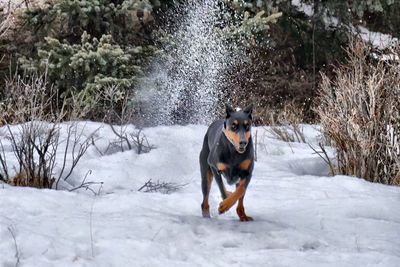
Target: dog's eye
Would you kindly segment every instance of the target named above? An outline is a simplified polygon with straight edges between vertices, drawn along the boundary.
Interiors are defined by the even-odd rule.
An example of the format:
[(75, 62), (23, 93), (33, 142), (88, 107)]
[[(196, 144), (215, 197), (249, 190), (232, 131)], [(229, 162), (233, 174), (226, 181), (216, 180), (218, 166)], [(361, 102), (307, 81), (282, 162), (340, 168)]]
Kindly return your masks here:
[(250, 125), (249, 124), (245, 124), (245, 129), (246, 131), (250, 130)]
[(238, 126), (235, 124), (234, 123), (231, 127), (232, 130), (235, 131), (238, 129)]

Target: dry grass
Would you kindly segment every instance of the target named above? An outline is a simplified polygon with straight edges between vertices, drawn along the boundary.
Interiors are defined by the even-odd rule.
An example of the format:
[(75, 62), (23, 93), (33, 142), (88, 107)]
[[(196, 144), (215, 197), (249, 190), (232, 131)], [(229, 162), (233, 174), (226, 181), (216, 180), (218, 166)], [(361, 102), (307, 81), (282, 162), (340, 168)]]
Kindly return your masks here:
[(302, 120), (303, 122), (304, 114), (303, 109), (297, 105), (290, 102), (285, 104), (281, 110), (274, 110), (269, 113), (269, 117), (270, 125), (267, 131), (274, 137), (279, 140), (286, 142), (298, 142), (305, 143), (306, 141), (303, 131), (303, 127), (301, 125)]
[(0, 39), (2, 39), (7, 33), (11, 26), (11, 15), (9, 14), (4, 14), (0, 12)]
[(21, 123), (29, 121), (39, 120), (54, 121), (59, 121), (65, 118), (65, 113), (62, 107), (58, 107), (58, 92), (49, 85), (47, 81), (47, 74), (27, 76), (23, 79), (17, 72), (5, 81), (5, 86), (3, 90), (3, 99), (0, 103), (0, 125)]
[(318, 106), (314, 109), (320, 118), (324, 134), (331, 142), (337, 151), (338, 173), (360, 177), (369, 181), (387, 184), (400, 184), (400, 62), (384, 62), (371, 59), (371, 52), (369, 47), (360, 41), (354, 41), (348, 49), (348, 63), (335, 69), (335, 79), (330, 79), (322, 73), (322, 81), (320, 85)]

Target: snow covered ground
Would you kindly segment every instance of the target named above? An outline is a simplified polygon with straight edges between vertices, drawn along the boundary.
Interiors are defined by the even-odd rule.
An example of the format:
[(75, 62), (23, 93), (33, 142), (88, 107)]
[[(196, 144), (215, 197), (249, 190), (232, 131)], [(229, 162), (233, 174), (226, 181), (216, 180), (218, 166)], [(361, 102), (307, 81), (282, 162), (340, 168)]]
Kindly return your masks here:
[[(218, 215), (217, 208), (221, 198), (214, 181), (210, 198), (212, 219), (201, 218), (201, 197), (198, 157), (206, 127), (195, 125), (183, 126), (163, 126), (145, 129), (149, 142), (157, 147), (149, 153), (138, 155), (133, 151), (120, 152), (103, 156), (92, 146), (78, 166), (66, 187), (77, 185), (89, 170), (93, 170), (87, 179), (104, 183), (98, 196), (83, 190), (74, 192), (12, 187), (0, 184), (0, 266), (227, 266), (370, 266), (395, 267), (400, 266), (400, 188), (369, 183), (361, 179), (343, 176), (329, 177), (327, 165), (305, 144), (295, 143), (288, 144), (269, 137), (264, 128), (256, 128), (259, 141), (258, 156), (253, 177), (245, 197), (245, 207), (248, 214), (254, 218), (254, 222), (239, 222), (234, 208), (224, 215)], [(170, 194), (137, 192), (139, 188), (149, 179), (186, 184), (180, 191)], [(96, 135), (98, 149), (103, 150), (114, 137), (109, 126), (88, 122), (79, 125), (87, 135), (100, 128)], [(316, 144), (318, 132), (311, 126), (304, 126), (309, 143)], [(5, 144), (6, 156), (12, 158), (10, 147)]]

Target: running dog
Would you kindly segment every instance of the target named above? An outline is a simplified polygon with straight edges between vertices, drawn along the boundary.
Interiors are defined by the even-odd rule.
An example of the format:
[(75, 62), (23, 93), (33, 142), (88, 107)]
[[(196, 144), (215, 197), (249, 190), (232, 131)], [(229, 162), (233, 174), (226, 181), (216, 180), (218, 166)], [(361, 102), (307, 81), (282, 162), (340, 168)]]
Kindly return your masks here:
[[(234, 110), (230, 105), (226, 104), (226, 118), (215, 121), (210, 125), (204, 138), (203, 146), (200, 155), (200, 165), (202, 184), (203, 201), (201, 205), (203, 217), (209, 218), (210, 216), (208, 199), (213, 177), (215, 178), (223, 200), (220, 204), (218, 210), (220, 214), (228, 211), (238, 200), (238, 205), (236, 211), (241, 221), (253, 221), (252, 217), (246, 215), (243, 203), (246, 189), (251, 179), (254, 165), (254, 150), (251, 136), (252, 114), (252, 105), (247, 106), (244, 110)], [(229, 185), (236, 184), (236, 190), (232, 193), (226, 190), (222, 178), (222, 174)]]

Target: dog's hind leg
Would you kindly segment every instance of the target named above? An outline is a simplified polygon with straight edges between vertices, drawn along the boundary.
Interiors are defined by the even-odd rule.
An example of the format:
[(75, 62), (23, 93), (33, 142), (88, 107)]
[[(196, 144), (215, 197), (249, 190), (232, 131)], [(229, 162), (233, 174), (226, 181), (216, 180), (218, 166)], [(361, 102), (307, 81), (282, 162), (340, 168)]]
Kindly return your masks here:
[(207, 161), (209, 151), (207, 143), (207, 135), (206, 135), (201, 153), (200, 154), (200, 162), (201, 180), (201, 184), (203, 196), (203, 201), (201, 205), (202, 211), (202, 216), (206, 218), (210, 217), (209, 205), (208, 200), (212, 182), (213, 176), (210, 168)]

